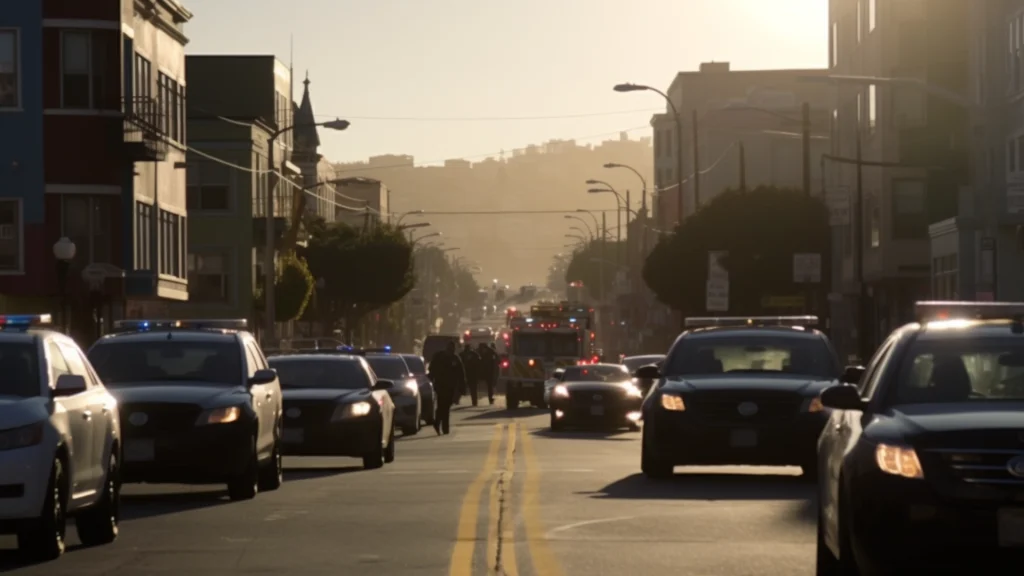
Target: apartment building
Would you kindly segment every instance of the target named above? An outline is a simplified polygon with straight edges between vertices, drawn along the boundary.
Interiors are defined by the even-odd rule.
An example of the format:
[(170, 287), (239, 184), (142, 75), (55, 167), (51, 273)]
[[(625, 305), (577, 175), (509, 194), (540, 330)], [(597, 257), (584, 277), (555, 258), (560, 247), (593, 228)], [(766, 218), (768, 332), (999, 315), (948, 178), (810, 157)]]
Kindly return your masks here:
[[(159, 313), (165, 302), (187, 299), (184, 247), (187, 216), (185, 198), (184, 47), (188, 41), (183, 29), (193, 15), (175, 0), (97, 0), (85, 3), (68, 0), (11, 3), (0, 17), (0, 106), (7, 109), (0, 120), (6, 144), (0, 145), (0, 177), (8, 181), (0, 211), (0, 253), (9, 253), (0, 285), (6, 310), (36, 311), (58, 307), (55, 296), (66, 291), (71, 331), (85, 340), (95, 336), (117, 316)], [(57, 262), (51, 247), (63, 236), (76, 244), (67, 282), (58, 286)]]
[[(852, 218), (835, 222), (834, 286), (839, 293), (833, 300), (833, 337), (841, 347), (856, 340), (855, 316), (877, 319), (867, 337), (876, 344), (894, 327), (912, 318), (913, 302), (931, 295), (956, 298), (960, 291), (933, 291), (933, 269), (929, 225), (957, 216), (962, 197), (969, 198), (969, 142), (965, 106), (940, 95), (968, 93), (968, 6), (979, 3), (966, 0), (918, 0), (910, 2), (879, 2), (875, 0), (829, 0), (829, 71), (836, 76), (877, 77), (878, 82), (838, 82), (832, 133), (833, 154), (851, 161), (829, 164), (826, 175), (831, 194), (848, 197)], [(866, 297), (860, 308), (857, 258), (861, 258)], [(858, 172), (862, 189), (859, 217), (857, 210)], [(855, 225), (862, 223), (862, 242), (858, 248)], [(942, 261), (939, 273), (950, 265), (956, 269), (959, 264)], [(862, 162), (856, 165), (858, 149)]]
[[(734, 71), (728, 62), (702, 63), (698, 72), (679, 72), (666, 93), (681, 117), (678, 124), (671, 107), (653, 117), (656, 196), (653, 217), (658, 224), (668, 229), (678, 221), (679, 209), (678, 181), (682, 162), (684, 218), (693, 213), (696, 185), (700, 187), (700, 203), (705, 203), (727, 188), (739, 188), (741, 178), (740, 143), (744, 149), (746, 185), (802, 186), (802, 105), (810, 104), (812, 131), (812, 159), (827, 150), (829, 116), (835, 92), (830, 86), (806, 81), (807, 77), (827, 75), (824, 69)], [(812, 163), (812, 182), (820, 182), (819, 162)], [(681, 145), (676, 131), (680, 124), (683, 134)], [(701, 171), (698, 184), (694, 176), (698, 164)]]

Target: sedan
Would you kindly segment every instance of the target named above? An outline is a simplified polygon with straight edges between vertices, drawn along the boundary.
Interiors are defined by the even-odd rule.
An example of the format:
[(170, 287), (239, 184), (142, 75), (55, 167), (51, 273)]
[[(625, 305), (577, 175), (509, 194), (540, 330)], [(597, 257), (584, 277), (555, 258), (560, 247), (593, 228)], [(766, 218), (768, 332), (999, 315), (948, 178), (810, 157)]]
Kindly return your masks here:
[(376, 469), (395, 459), (395, 407), (388, 392), (395, 386), (392, 381), (377, 379), (366, 360), (358, 356), (313, 354), (275, 357), (269, 359), (270, 365), (277, 370), (283, 394), (284, 416), (283, 442), (285, 454), (301, 456), (343, 456), (361, 458), (365, 469)]
[(596, 424), (611, 428), (627, 427), (633, 431), (639, 430), (640, 411), (643, 397), (640, 391), (631, 381), (631, 376), (624, 366), (613, 364), (597, 364), (566, 368), (559, 383), (552, 388), (550, 406), (550, 426), (552, 430), (559, 430), (572, 425)]
[(434, 423), (436, 408), (436, 402), (433, 385), (427, 374), (426, 364), (424, 358), (415, 354), (406, 354), (404, 353), (399, 355), (405, 360), (407, 366), (419, 385), (419, 390), (421, 409), (421, 419), (427, 426), (432, 426)]
[(396, 407), (395, 414), (396, 424), (405, 436), (417, 434), (421, 428), (421, 413), (422, 409), (419, 383), (402, 356), (375, 352), (366, 354), (366, 359), (375, 375), (393, 382), (394, 386), (388, 391)]

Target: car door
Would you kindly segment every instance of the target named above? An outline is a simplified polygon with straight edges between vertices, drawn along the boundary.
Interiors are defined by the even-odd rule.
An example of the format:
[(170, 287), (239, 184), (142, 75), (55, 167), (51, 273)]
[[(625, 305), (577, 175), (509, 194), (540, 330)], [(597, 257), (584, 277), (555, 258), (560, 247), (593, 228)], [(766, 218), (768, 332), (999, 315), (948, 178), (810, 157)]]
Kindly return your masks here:
[(88, 408), (92, 416), (92, 462), (95, 467), (97, 490), (101, 489), (105, 481), (110, 451), (112, 447), (117, 418), (116, 411), (116, 404), (105, 388), (86, 357), (76, 345), (69, 345), (65, 351), (65, 358), (75, 358), (76, 361), (69, 360), (73, 373), (79, 363), (85, 371), (85, 379), (89, 387), (88, 400)]
[(381, 411), (382, 421), (382, 443), (388, 442), (388, 436), (393, 425), (394, 411), (394, 405), (388, 390), (375, 390), (374, 387), (378, 380), (372, 369), (367, 362), (363, 359), (363, 366), (370, 388), (372, 397), (376, 400)]
[[(283, 396), (281, 392), (279, 380), (264, 385), (264, 394), (267, 422), (271, 424), (271, 440), (275, 440), (279, 432), (276, 427), (282, 418), (283, 410)], [(255, 340), (250, 340), (248, 344), (254, 355), (259, 369), (271, 369), (264, 354)]]
[[(93, 453), (93, 418), (90, 407), (90, 389), (77, 394), (57, 397), (54, 401), (55, 409), (66, 413), (69, 438), (66, 439), (69, 456), (72, 499), (96, 489), (97, 483)], [(75, 373), (70, 360), (65, 353), (65, 347), (60, 345), (56, 339), (52, 339), (47, 342), (47, 354), (53, 386), (61, 375)]]
[[(260, 459), (266, 458), (272, 452), (275, 432), (273, 413), (273, 393), (266, 384), (258, 384), (248, 387), (252, 400), (252, 405), (258, 419), (257, 426), (257, 451)], [(247, 368), (247, 381), (255, 376), (256, 372), (261, 369), (258, 353), (251, 342), (243, 341)]]

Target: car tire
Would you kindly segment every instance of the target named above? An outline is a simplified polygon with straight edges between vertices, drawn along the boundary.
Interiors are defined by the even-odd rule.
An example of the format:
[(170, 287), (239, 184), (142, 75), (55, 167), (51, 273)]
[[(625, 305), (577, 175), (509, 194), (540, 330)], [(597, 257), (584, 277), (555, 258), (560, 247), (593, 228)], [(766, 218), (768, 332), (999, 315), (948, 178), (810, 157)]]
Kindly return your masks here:
[(564, 429), (564, 423), (560, 420), (556, 418), (555, 411), (554, 409), (550, 409), (550, 429), (553, 431), (559, 431)]
[(389, 436), (389, 441), (387, 446), (384, 450), (383, 459), (384, 463), (390, 463), (394, 462), (395, 458), (395, 435), (394, 428), (393, 426), (391, 432)]
[(120, 481), (118, 460), (116, 454), (111, 454), (108, 463), (103, 495), (96, 505), (76, 517), (76, 526), (79, 538), (84, 546), (97, 546), (111, 543), (117, 539), (119, 531), (120, 505)]
[(363, 455), (363, 466), (365, 470), (378, 469), (384, 465), (384, 448), (381, 444), (380, 440), (374, 441), (374, 448), (367, 454)]
[(245, 470), (229, 481), (227, 486), (229, 499), (233, 501), (240, 501), (254, 499), (259, 490), (260, 469), (258, 461), (258, 456), (256, 439), (254, 436), (251, 441), (251, 452), (248, 463)]
[(641, 441), (642, 445), (641, 454), (641, 469), (643, 474), (649, 478), (654, 479), (662, 479), (669, 478), (673, 475), (674, 469), (672, 464), (659, 457), (648, 447), (648, 443), (645, 432)]
[(280, 434), (275, 441), (270, 462), (261, 468), (258, 481), (258, 492), (279, 490), (284, 480), (283, 465), (283, 457), (280, 442)]
[(56, 458), (52, 466), (47, 491), (40, 517), (32, 521), (17, 534), (19, 550), (22, 554), (34, 560), (44, 561), (56, 559), (64, 554), (66, 546), (67, 510), (67, 483), (64, 470), (64, 463), (60, 458)]

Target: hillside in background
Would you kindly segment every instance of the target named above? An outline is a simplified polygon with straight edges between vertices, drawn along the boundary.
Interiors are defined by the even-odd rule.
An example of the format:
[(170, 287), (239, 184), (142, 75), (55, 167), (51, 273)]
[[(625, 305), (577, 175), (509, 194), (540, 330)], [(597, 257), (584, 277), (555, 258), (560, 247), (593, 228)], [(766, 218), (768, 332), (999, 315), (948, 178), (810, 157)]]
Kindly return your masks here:
[[(653, 187), (653, 156), (650, 138), (631, 140), (623, 133), (620, 138), (595, 145), (580, 145), (573, 141), (553, 141), (482, 161), (450, 160), (443, 166), (416, 167), (412, 156), (389, 155), (373, 157), (367, 162), (338, 164), (339, 177), (358, 176), (379, 179), (391, 190), (391, 209), (394, 214), (415, 211), (485, 211), (615, 209), (616, 201), (612, 194), (587, 194), (586, 179), (604, 180), (622, 192), (631, 191), (634, 211), (640, 208), (641, 183), (633, 173), (624, 169), (605, 169), (602, 165), (612, 162), (632, 166), (643, 174), (647, 181), (649, 194)], [(530, 282), (543, 286), (554, 255), (567, 250), (569, 227), (580, 223), (565, 219), (563, 214), (496, 214), (434, 215), (406, 217), (404, 223), (427, 221), (433, 226), (416, 233), (441, 231), (446, 247), (460, 247), (457, 253), (477, 262), (484, 269), (479, 279), (488, 282), (493, 278), (515, 286)], [(609, 233), (615, 234), (616, 214), (609, 211), (607, 219)]]

